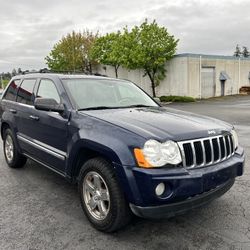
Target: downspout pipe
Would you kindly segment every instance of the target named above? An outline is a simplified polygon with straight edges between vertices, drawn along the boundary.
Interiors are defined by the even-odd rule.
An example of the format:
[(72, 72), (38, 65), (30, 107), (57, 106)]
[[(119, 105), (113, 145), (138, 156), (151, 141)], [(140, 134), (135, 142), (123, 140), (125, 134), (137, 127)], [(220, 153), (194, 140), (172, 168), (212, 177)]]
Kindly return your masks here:
[(199, 97), (201, 100), (202, 96), (202, 90), (201, 87), (202, 89), (201, 82), (201, 73), (202, 65), (201, 64), (202, 58), (201, 54), (199, 57)]
[(241, 78), (240, 72), (241, 70), (241, 59), (239, 56), (238, 65), (239, 74), (238, 77), (239, 75), (238, 80), (237, 93), (238, 95), (239, 93), (240, 84)]

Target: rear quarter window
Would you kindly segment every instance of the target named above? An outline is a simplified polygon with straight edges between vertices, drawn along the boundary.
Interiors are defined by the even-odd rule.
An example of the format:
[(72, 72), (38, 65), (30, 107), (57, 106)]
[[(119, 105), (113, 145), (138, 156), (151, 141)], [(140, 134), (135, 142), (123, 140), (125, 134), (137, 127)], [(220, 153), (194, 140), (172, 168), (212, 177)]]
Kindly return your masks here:
[(14, 80), (12, 80), (10, 84), (3, 97), (4, 101), (5, 100), (15, 101), (16, 99), (17, 90), (20, 83), (20, 80), (18, 79)]

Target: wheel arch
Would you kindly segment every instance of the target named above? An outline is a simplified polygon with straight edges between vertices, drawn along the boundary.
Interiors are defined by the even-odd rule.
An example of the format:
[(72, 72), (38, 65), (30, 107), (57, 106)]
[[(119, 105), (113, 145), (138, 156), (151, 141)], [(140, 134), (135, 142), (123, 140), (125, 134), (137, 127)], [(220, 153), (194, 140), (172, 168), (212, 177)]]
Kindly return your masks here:
[[(124, 159), (129, 160), (127, 159), (132, 158), (132, 155), (128, 148), (125, 150), (124, 145), (115, 143), (115, 144), (108, 143), (110, 145), (114, 145), (109, 147), (106, 145), (91, 140), (83, 139), (71, 144), (73, 148), (70, 148), (70, 152), (67, 158), (66, 169), (66, 174), (72, 183), (78, 183), (78, 176), (81, 168), (85, 162), (92, 158), (99, 157), (103, 158), (111, 164), (115, 171), (114, 171), (127, 200), (130, 202), (132, 202), (139, 198), (137, 194), (135, 198), (134, 194), (137, 189), (135, 183), (134, 185), (132, 170), (132, 166), (124, 164), (125, 160)], [(113, 148), (117, 149), (116, 153)], [(134, 159), (130, 159), (131, 162)], [(138, 192), (135, 193), (138, 194)]]
[(89, 140), (87, 144), (86, 141), (83, 141), (77, 145), (73, 145), (75, 146), (71, 149), (71, 152), (68, 157), (67, 164), (67, 168), (66, 170), (67, 174), (71, 176), (73, 182), (76, 182), (81, 168), (84, 163), (93, 158), (100, 157), (104, 159), (110, 163), (115, 169), (114, 163), (121, 165), (121, 162), (117, 154), (111, 149), (106, 146), (100, 144), (95, 142), (90, 142)]
[(9, 128), (11, 128), (9, 124), (7, 122), (3, 122), (1, 125), (1, 137), (3, 140), (4, 132), (5, 130)]

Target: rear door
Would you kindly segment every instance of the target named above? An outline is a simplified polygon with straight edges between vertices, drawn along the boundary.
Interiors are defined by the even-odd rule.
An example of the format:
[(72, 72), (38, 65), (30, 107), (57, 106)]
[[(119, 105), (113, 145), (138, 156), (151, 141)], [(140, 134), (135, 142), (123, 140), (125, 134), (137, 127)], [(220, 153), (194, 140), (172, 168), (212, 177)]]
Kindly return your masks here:
[(17, 107), (16, 98), (18, 88), (21, 81), (20, 79), (13, 79), (9, 85), (6, 91), (5, 91), (1, 100), (0, 111), (1, 122), (6, 121), (11, 127), (14, 133), (15, 131), (16, 133), (16, 111)]
[(33, 102), (34, 104), (34, 92), (33, 92), (36, 82), (37, 79), (24, 79), (21, 83), (20, 87), (18, 89), (16, 103), (14, 110), (16, 119), (17, 137), (20, 145), (24, 153), (29, 153), (27, 154), (32, 155), (35, 153), (32, 147), (22, 139), (22, 138), (31, 136), (33, 129), (33, 122), (31, 119), (32, 114), (34, 109)]

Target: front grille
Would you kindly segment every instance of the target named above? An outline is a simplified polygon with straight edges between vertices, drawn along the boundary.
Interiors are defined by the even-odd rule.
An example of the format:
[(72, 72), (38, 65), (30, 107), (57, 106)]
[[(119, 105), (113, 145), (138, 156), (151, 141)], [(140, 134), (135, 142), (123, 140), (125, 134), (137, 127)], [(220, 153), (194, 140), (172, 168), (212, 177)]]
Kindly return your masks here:
[(231, 134), (227, 134), (225, 135), (221, 135), (213, 137), (191, 140), (178, 142), (181, 151), (183, 162), (183, 166), (188, 168), (201, 167), (221, 162), (231, 157), (234, 153), (234, 148), (233, 139)]

